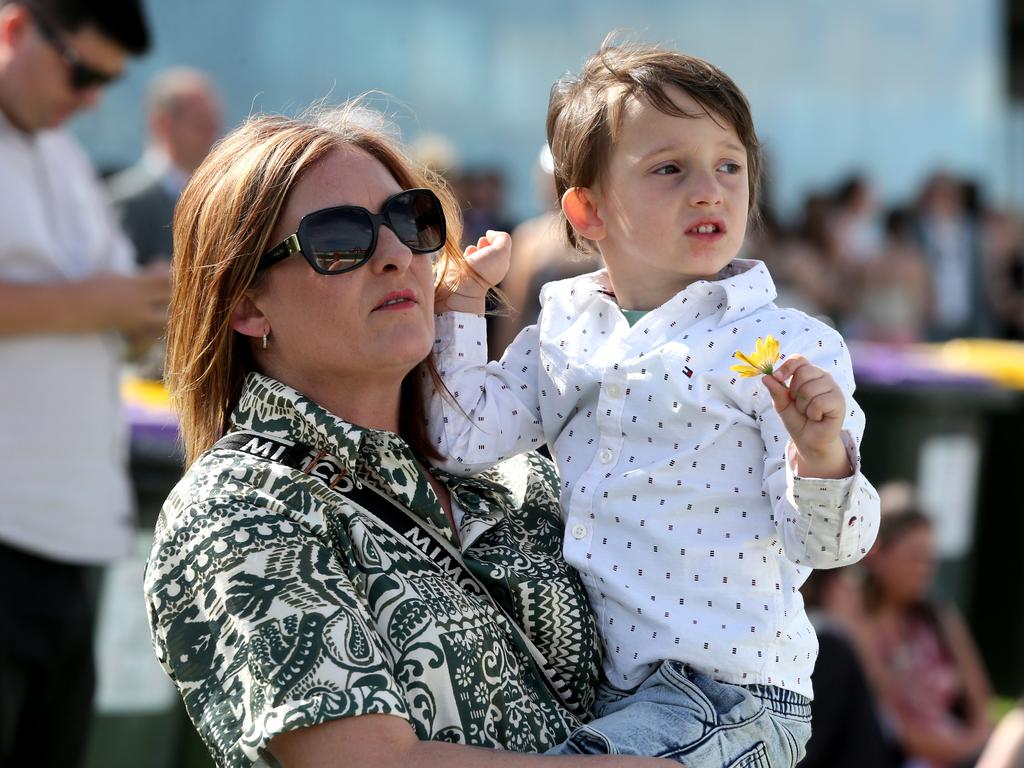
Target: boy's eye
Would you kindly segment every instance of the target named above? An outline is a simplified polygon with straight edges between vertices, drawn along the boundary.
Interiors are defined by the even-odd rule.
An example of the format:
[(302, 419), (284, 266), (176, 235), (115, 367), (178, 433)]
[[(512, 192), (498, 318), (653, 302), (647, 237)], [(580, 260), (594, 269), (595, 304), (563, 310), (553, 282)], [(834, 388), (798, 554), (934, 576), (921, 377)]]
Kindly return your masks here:
[(741, 168), (740, 164), (733, 162), (727, 162), (720, 165), (719, 169), (729, 174), (736, 174), (740, 172)]
[(678, 166), (674, 164), (667, 164), (658, 168), (654, 172), (655, 174), (664, 175), (675, 174), (681, 172)]

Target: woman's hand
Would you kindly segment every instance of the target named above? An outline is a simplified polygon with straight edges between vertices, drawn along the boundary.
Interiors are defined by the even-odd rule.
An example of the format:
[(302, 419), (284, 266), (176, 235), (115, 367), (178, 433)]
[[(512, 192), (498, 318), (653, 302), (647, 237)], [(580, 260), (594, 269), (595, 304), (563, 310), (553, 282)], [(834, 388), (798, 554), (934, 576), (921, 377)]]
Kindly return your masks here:
[(846, 409), (845, 398), (832, 376), (800, 355), (789, 356), (771, 375), (764, 376), (762, 380), (770, 393), (775, 407), (797, 450), (797, 471), (800, 476), (820, 478), (847, 478), (852, 472), (846, 450), (840, 437)]
[(509, 268), (511, 256), (511, 237), (506, 233), (489, 229), (484, 237), (479, 238), (477, 244), (468, 246), (465, 251), (465, 257), (472, 270), (456, 285), (442, 285), (435, 300), (436, 312), (455, 311), (482, 314), (485, 310), (485, 298), (488, 291), (503, 280)]

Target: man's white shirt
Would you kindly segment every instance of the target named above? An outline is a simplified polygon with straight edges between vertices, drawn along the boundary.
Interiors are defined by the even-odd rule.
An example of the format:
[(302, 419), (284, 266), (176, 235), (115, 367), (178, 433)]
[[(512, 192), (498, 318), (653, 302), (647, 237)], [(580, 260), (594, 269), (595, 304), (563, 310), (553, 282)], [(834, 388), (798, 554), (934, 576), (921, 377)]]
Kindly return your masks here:
[[(54, 560), (76, 563), (102, 562), (126, 554), (134, 542), (134, 505), (127, 470), (128, 440), (119, 397), (122, 342), (116, 332), (45, 333), (0, 337), (0, 517), (0, 541)], [(76, 281), (98, 272), (131, 273), (134, 268), (133, 249), (117, 227), (101, 186), (85, 155), (69, 135), (59, 129), (27, 135), (19, 131), (0, 113), (0, 165), (5, 183), (0, 189), (0, 280), (26, 284)]]

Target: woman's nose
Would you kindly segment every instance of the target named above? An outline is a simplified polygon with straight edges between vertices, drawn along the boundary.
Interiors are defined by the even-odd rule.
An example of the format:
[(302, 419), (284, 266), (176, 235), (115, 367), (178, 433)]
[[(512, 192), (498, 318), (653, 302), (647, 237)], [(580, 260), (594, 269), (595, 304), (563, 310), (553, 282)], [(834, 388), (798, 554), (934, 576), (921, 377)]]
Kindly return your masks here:
[(413, 256), (412, 251), (403, 243), (399, 239), (389, 227), (383, 225), (379, 227), (376, 247), (369, 264), (373, 270), (381, 272), (394, 271), (404, 271), (408, 269)]

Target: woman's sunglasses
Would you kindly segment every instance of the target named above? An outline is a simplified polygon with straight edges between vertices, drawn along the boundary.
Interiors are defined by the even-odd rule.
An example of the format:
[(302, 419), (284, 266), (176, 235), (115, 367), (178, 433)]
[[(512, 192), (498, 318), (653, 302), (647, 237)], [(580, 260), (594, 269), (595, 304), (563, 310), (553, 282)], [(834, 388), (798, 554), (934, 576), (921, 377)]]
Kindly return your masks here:
[(367, 262), (375, 250), (380, 225), (387, 226), (412, 253), (429, 253), (439, 250), (445, 242), (446, 228), (443, 208), (437, 196), (430, 189), (409, 189), (391, 196), (384, 203), (380, 213), (374, 214), (362, 207), (347, 205), (321, 209), (305, 215), (300, 221), (297, 231), (269, 251), (260, 260), (256, 270), (263, 270), (299, 251), (316, 272), (327, 275), (338, 274), (356, 269)]
[(70, 86), (77, 91), (82, 91), (107, 85), (119, 77), (120, 73), (110, 73), (101, 71), (83, 63), (81, 56), (64, 40), (60, 31), (39, 13), (33, 11), (32, 16), (41, 35), (58, 53), (68, 69)]

